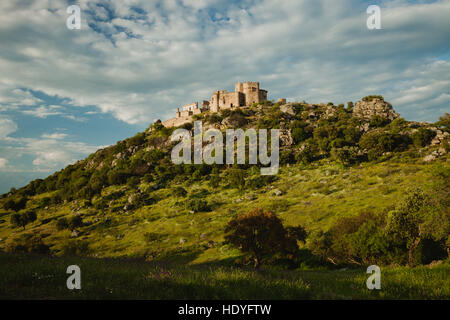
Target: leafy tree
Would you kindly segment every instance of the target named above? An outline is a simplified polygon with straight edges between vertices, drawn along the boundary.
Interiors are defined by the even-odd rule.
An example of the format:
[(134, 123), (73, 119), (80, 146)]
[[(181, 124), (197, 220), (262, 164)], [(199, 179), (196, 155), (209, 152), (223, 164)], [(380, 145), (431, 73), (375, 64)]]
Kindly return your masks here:
[(285, 229), (281, 221), (274, 213), (259, 208), (251, 211), (246, 214), (240, 215), (228, 222), (225, 230), (226, 234), (225, 238), (226, 242), (237, 247), (244, 252), (250, 254), (254, 261), (254, 267), (257, 271), (263, 262), (264, 257), (268, 255), (282, 252), (291, 251), (296, 244), (296, 239), (304, 240), (305, 236), (304, 229), (296, 228)]
[(11, 216), (11, 224), (14, 226), (23, 227), (24, 231), (25, 230), (25, 226), (29, 223), (34, 222), (37, 218), (37, 216), (35, 212), (33, 211), (28, 211), (30, 212), (21, 213), (23, 214), (16, 213)]
[(400, 204), (397, 209), (389, 213), (388, 218), (387, 230), (389, 234), (400, 241), (404, 241), (408, 252), (408, 265), (412, 266), (414, 262), (414, 252), (424, 238), (428, 235), (424, 226), (428, 209), (428, 199), (421, 189), (416, 189), (408, 195), (404, 202)]
[(3, 206), (5, 210), (12, 210), (16, 212), (25, 208), (26, 207), (27, 199), (28, 198), (22, 197), (17, 200), (15, 200), (11, 198), (5, 201), (5, 202)]

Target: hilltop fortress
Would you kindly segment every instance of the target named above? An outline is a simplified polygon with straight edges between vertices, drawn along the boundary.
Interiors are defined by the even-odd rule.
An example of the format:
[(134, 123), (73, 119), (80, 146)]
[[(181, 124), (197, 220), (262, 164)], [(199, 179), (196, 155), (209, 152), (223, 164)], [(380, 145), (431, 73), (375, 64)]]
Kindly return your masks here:
[(243, 106), (250, 106), (254, 103), (257, 103), (267, 101), (267, 90), (260, 89), (259, 82), (242, 82), (244, 83), (237, 82), (235, 85), (235, 92), (229, 92), (226, 90), (219, 90), (214, 92), (209, 101), (203, 100), (199, 108), (198, 102), (196, 102), (182, 106), (181, 110), (177, 107), (176, 117), (163, 122), (162, 124), (167, 127), (179, 126), (192, 120), (193, 115), (199, 114), (206, 111), (217, 112), (224, 109), (230, 109)]

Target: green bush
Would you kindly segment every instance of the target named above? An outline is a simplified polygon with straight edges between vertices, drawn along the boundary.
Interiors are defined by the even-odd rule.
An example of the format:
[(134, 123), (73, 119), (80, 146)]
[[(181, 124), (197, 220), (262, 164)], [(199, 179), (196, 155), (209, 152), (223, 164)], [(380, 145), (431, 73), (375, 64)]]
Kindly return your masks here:
[(71, 231), (72, 231), (77, 228), (82, 227), (83, 225), (82, 217), (79, 215), (78, 215), (71, 217), (68, 221), (68, 226)]
[(205, 200), (199, 199), (192, 199), (187, 202), (187, 209), (196, 212), (206, 212), (211, 211), (211, 209), (207, 202)]
[(37, 235), (31, 234), (26, 234), (18, 238), (14, 239), (6, 244), (5, 249), (6, 252), (17, 253), (26, 253), (47, 254), (50, 252), (50, 247), (43, 242), (41, 237)]
[(239, 189), (240, 190), (244, 189), (245, 183), (246, 171), (242, 169), (231, 169), (229, 173), (229, 179), (231, 186)]
[(187, 191), (182, 187), (180, 186), (178, 186), (172, 189), (172, 194), (177, 197), (185, 197), (187, 195)]
[(62, 246), (61, 250), (63, 255), (72, 256), (85, 256), (89, 254), (90, 252), (89, 244), (87, 241), (83, 240), (67, 240)]
[(21, 213), (23, 214), (16, 213), (11, 216), (11, 221), (10, 221), (13, 226), (19, 227), (23, 227), (25, 230), (25, 226), (30, 223), (35, 221), (37, 218), (36, 212), (32, 211), (28, 211), (30, 212)]
[(436, 134), (435, 132), (429, 129), (421, 127), (415, 132), (411, 135), (411, 138), (413, 142), (416, 147), (423, 147), (429, 144)]
[(59, 218), (56, 223), (56, 226), (57, 230), (63, 230), (68, 228), (69, 226), (69, 224), (66, 218), (62, 217), (64, 218)]

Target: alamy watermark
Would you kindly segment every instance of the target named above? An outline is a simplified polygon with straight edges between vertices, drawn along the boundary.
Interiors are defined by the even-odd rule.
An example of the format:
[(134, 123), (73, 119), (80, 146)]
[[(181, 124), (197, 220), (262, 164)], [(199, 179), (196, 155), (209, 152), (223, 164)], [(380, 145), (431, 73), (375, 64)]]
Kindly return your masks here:
[(371, 274), (367, 280), (366, 283), (367, 288), (370, 290), (376, 289), (379, 290), (381, 289), (381, 271), (379, 266), (375, 265), (370, 265), (367, 269), (366, 273)]
[[(227, 129), (225, 142), (226, 146), (226, 164), (246, 164), (246, 141), (248, 138), (248, 164), (257, 164), (259, 158), (259, 163), (267, 167), (262, 167), (260, 171), (262, 175), (276, 175), (279, 169), (279, 138), (280, 134), (279, 129), (270, 129), (270, 157), (268, 154), (268, 134), (267, 129), (259, 129), (258, 135), (255, 129), (250, 129), (245, 130), (239, 129)], [(190, 130), (184, 129), (177, 129), (171, 134), (171, 142), (180, 141), (172, 150), (171, 159), (174, 164), (192, 164), (192, 152), (193, 154), (193, 164), (224, 164), (224, 144), (223, 135), (221, 131), (217, 129), (209, 129), (203, 134), (202, 121), (194, 121), (193, 152), (192, 151), (192, 138)], [(204, 142), (209, 144), (204, 146)]]
[(67, 278), (66, 285), (69, 290), (77, 289), (81, 289), (81, 271), (79, 266), (75, 265), (71, 265), (67, 267), (66, 273), (71, 275)]
[(367, 8), (366, 13), (371, 16), (369, 16), (366, 23), (368, 29), (371, 30), (377, 29), (381, 29), (381, 8), (377, 5), (371, 5)]
[(70, 14), (66, 21), (66, 25), (69, 30), (75, 30), (73, 29), (80, 30), (81, 28), (81, 10), (79, 6), (77, 5), (70, 5), (72, 6), (68, 6), (66, 10), (67, 14)]

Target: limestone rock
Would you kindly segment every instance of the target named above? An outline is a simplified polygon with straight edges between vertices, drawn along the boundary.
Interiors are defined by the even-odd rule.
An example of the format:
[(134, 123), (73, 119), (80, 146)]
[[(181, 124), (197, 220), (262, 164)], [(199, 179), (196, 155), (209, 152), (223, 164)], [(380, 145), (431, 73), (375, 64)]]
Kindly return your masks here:
[(277, 189), (276, 188), (273, 192), (275, 196), (281, 196), (283, 193), (281, 190)]
[(294, 116), (296, 115), (295, 110), (293, 106), (293, 104), (289, 103), (280, 106), (280, 111), (281, 111), (290, 115)]
[(365, 120), (370, 120), (374, 116), (379, 116), (392, 121), (393, 120), (397, 119), (400, 115), (394, 111), (391, 104), (379, 98), (373, 98), (367, 102), (363, 100), (356, 103), (353, 109), (353, 115), (358, 118)]
[(77, 230), (73, 230), (71, 234), (71, 238), (75, 238), (79, 236), (81, 233), (81, 232)]
[(286, 129), (284, 130), (280, 130), (280, 142), (281, 146), (291, 146), (294, 142), (293, 138), (291, 134), (291, 130)]

